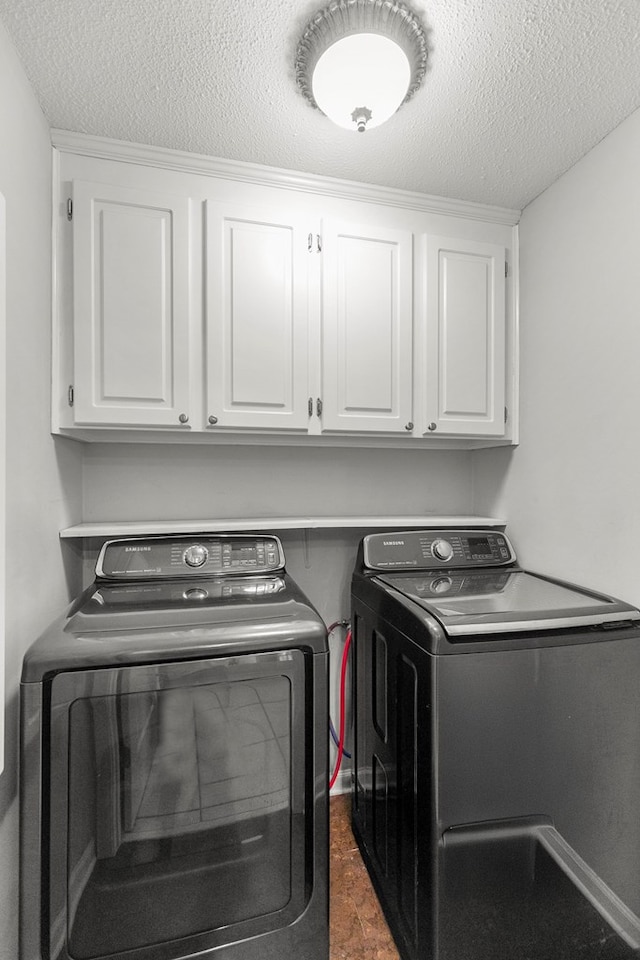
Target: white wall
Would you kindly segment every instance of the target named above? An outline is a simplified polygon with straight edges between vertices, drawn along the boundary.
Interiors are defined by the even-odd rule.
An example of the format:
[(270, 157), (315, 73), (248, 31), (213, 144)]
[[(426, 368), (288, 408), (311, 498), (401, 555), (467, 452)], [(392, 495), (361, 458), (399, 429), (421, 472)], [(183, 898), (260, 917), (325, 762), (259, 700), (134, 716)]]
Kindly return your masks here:
[(7, 243), (7, 415), (6, 426), (7, 454), (6, 689), (5, 769), (0, 779), (0, 960), (17, 960), (18, 811), (17, 790), (18, 684), (23, 651), (51, 618), (59, 612), (78, 583), (67, 582), (58, 535), (59, 527), (79, 519), (81, 504), (81, 448), (74, 444), (55, 441), (50, 437), (51, 161), (49, 130), (5, 30), (0, 23), (0, 192), (6, 197)]
[(476, 510), (505, 514), (523, 564), (640, 603), (640, 315), (640, 111), (631, 116), (526, 209), (521, 220), (521, 446), (514, 451), (484, 452), (475, 455)]
[(85, 446), (84, 469), (84, 520), (170, 519), (253, 517), (267, 516), (441, 513), (466, 510), (470, 503), (470, 454), (465, 451), (434, 451), (416, 450), (253, 446), (247, 445), (93, 444)]
[[(463, 451), (417, 451), (221, 445), (206, 445), (94, 444), (84, 447), (84, 521), (194, 519), (221, 520), (233, 518), (305, 516), (316, 515), (460, 514), (470, 512), (472, 499), (470, 453)], [(325, 534), (287, 534), (285, 548), (289, 569), (328, 621), (349, 616), (349, 579), (360, 531)]]

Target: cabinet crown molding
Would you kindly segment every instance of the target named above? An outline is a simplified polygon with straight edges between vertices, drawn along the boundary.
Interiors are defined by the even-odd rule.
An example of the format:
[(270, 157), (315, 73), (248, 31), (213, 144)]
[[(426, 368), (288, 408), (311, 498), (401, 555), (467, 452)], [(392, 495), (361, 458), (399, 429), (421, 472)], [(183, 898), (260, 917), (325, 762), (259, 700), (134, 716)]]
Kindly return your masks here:
[(67, 131), (54, 128), (51, 132), (52, 145), (55, 150), (101, 159), (122, 161), (171, 170), (261, 184), (306, 192), (418, 210), (425, 212), (514, 226), (520, 221), (520, 210), (440, 197), (431, 195), (287, 170), (241, 161), (235, 161), (198, 154)]

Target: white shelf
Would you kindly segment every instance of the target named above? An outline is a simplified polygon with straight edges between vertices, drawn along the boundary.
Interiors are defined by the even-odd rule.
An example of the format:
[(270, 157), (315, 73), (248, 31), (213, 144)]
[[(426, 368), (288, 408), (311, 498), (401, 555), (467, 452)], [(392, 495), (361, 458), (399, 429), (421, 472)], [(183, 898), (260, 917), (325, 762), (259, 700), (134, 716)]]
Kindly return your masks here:
[(64, 539), (98, 537), (167, 535), (176, 534), (198, 534), (241, 531), (283, 531), (288, 530), (389, 528), (399, 530), (411, 528), (486, 527), (504, 527), (507, 523), (502, 519), (473, 516), (391, 516), (314, 517), (288, 517), (182, 520), (85, 522), (62, 529), (59, 536)]

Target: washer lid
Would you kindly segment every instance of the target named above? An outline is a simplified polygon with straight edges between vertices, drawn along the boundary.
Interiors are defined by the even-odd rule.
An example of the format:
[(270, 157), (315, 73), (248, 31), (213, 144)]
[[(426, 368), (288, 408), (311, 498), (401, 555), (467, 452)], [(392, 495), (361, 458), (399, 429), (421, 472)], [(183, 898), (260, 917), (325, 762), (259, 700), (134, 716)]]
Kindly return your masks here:
[(401, 574), (379, 575), (375, 579), (419, 604), (438, 619), (449, 637), (471, 639), (484, 634), (560, 629), (640, 620), (640, 611), (621, 601), (577, 586), (519, 570), (452, 570), (413, 576)]

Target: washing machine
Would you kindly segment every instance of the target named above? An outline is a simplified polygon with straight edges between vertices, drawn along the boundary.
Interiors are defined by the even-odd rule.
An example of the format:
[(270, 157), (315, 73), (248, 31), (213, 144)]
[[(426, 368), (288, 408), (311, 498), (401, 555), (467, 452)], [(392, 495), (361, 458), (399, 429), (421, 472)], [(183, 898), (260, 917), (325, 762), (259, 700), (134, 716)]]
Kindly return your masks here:
[(20, 960), (184, 960), (328, 960), (327, 639), (323, 620), (286, 572), (282, 545), (274, 535), (222, 534), (122, 539), (107, 542), (99, 553), (93, 585), (31, 646), (24, 659), (21, 689), (21, 877)]
[(352, 582), (354, 752), (352, 820), (355, 836), (403, 960), (623, 960), (640, 955), (640, 613), (633, 606), (584, 588), (521, 569), (507, 534), (502, 529), (459, 528), (372, 534), (361, 542)]

